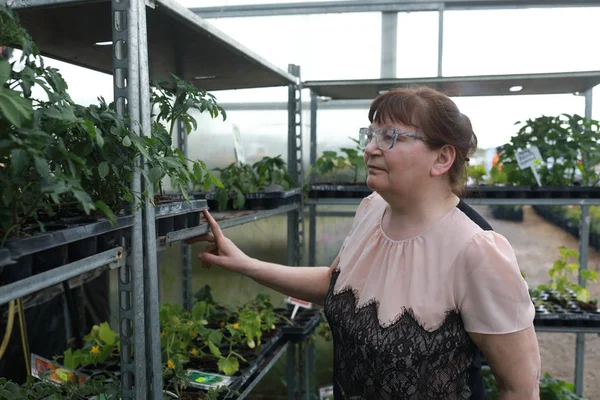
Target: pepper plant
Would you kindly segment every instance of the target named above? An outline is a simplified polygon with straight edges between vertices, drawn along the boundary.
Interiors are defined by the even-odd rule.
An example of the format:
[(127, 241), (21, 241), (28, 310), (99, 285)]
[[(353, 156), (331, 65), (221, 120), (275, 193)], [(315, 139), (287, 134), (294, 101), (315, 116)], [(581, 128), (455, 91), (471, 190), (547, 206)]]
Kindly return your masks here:
[(581, 186), (596, 186), (600, 181), (600, 177), (595, 171), (594, 167), (600, 163), (600, 122), (584, 118), (578, 115), (561, 114), (557, 116), (543, 116), (525, 121), (516, 135), (512, 137), (510, 143), (504, 145), (500, 151), (502, 166), (502, 171), (506, 176), (509, 183), (528, 185), (534, 185), (536, 182), (531, 169), (519, 170), (516, 158), (516, 152), (531, 146), (537, 146), (539, 150), (543, 160), (538, 169), (542, 185), (557, 186), (573, 185), (576, 180), (580, 180)]

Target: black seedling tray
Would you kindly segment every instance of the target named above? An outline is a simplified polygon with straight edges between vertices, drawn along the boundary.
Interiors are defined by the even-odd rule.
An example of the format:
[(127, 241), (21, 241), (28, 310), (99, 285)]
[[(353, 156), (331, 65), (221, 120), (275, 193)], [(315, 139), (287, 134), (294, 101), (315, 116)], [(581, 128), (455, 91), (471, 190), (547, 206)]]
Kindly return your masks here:
[[(572, 294), (572, 302), (569, 303), (566, 308), (555, 302), (552, 299), (551, 293), (545, 291), (541, 293), (540, 298), (551, 304), (552, 310), (543, 305), (536, 307), (536, 312), (534, 322), (535, 326), (551, 326), (574, 327), (600, 327), (600, 310), (591, 311), (582, 309), (575, 302), (575, 296)], [(531, 298), (535, 302), (538, 298)]]
[(558, 198), (587, 199), (596, 199), (600, 198), (600, 187), (568, 186), (546, 186), (542, 187), (532, 186), (498, 186), (474, 185), (467, 188), (466, 198), (482, 198), (505, 199), (532, 199), (547, 198), (554, 199)]
[[(250, 210), (273, 209), (283, 206), (297, 203), (301, 200), (302, 190), (301, 188), (296, 188), (285, 191), (276, 191), (248, 193), (244, 193), (245, 203), (241, 210)], [(214, 192), (209, 192), (194, 194), (194, 198), (199, 198), (206, 199), (208, 208), (212, 210), (218, 210), (218, 203)], [(219, 210), (220, 211), (233, 210), (233, 197), (231, 196), (227, 203), (226, 210)]]
[(312, 184), (309, 193), (309, 198), (314, 199), (346, 198), (359, 199), (365, 198), (373, 192), (372, 190), (365, 185), (341, 184)]
[[(118, 218), (116, 226), (111, 225), (107, 219), (77, 218), (66, 218), (45, 225), (46, 232), (33, 234), (29, 237), (7, 240), (4, 247), (0, 249), (0, 263), (5, 263), (9, 259), (5, 252), (9, 252), (11, 260), (17, 261), (16, 265), (6, 266), (4, 270), (15, 268), (27, 268), (19, 265), (26, 261), (33, 264), (33, 274), (38, 273), (81, 259), (80, 254), (83, 248), (87, 249), (91, 246), (97, 246), (96, 250), (86, 252), (87, 256), (104, 251), (122, 244), (122, 239), (129, 235), (128, 229), (133, 225), (133, 218), (130, 214)], [(189, 202), (179, 201), (159, 205), (155, 207), (157, 233), (167, 233), (200, 225), (200, 215), (202, 210), (208, 208), (205, 200), (193, 200)], [(29, 255), (34, 259), (28, 261)]]
[[(295, 343), (299, 343), (304, 341), (308, 336), (312, 335), (321, 322), (321, 313), (317, 310), (300, 308), (297, 313), (293, 321), (294, 325), (293, 326), (287, 325), (287, 321), (282, 323), (281, 328), (283, 335), (283, 339)], [(278, 308), (274, 310), (277, 314), (283, 315), (285, 318), (290, 319), (294, 306), (288, 306), (288, 308)]]
[[(278, 330), (269, 338), (262, 340), (261, 345), (253, 360), (246, 366), (237, 371), (232, 377), (232, 380), (228, 387), (231, 392), (239, 392), (252, 381), (261, 370), (261, 366), (264, 362), (271, 354), (273, 350), (281, 341), (284, 335), (282, 331)], [(207, 392), (202, 389), (196, 388), (190, 386), (185, 390), (188, 392)], [(219, 398), (225, 400), (234, 399), (238, 396), (233, 393), (229, 393), (228, 395)], [(203, 368), (203, 372), (214, 373), (219, 373), (215, 362), (215, 368), (207, 370)]]

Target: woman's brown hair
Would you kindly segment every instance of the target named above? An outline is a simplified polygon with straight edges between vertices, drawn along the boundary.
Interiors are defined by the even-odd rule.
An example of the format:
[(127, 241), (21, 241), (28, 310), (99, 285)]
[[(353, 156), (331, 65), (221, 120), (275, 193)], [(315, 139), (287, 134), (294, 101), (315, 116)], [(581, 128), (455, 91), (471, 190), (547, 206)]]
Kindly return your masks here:
[(445, 145), (452, 145), (456, 151), (455, 160), (447, 175), (453, 192), (459, 196), (463, 194), (467, 162), (469, 157), (477, 147), (477, 138), (473, 130), (469, 118), (460, 112), (457, 106), (447, 95), (428, 87), (416, 87), (414, 88), (396, 88), (380, 95), (372, 102), (368, 116), (370, 122), (380, 124), (392, 122), (400, 123), (417, 128), (426, 138), (425, 144), (431, 149), (438, 149)]

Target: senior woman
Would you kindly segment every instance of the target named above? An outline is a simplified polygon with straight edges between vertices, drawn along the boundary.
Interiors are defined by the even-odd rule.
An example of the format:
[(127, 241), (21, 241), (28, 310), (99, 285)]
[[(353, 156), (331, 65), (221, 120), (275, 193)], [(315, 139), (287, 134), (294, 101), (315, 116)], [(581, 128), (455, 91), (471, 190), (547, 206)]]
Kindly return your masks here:
[(479, 351), (486, 357), (500, 386), (500, 398), (504, 400), (539, 399), (540, 355), (533, 325), (534, 309), (512, 248), (504, 237), (492, 231), (486, 221), (460, 199), (468, 155), (476, 148), (477, 141), (469, 120), (446, 95), (426, 87), (410, 89), (399, 88), (378, 96), (372, 103), (369, 113), (370, 126), (360, 129), (358, 138), (365, 148), (364, 157), (368, 170), (367, 185), (375, 192), (362, 201), (357, 210), (353, 225), (331, 267), (289, 267), (260, 261), (247, 256), (225, 237), (209, 213), (204, 212), (213, 233), (190, 240), (212, 242), (198, 257), (206, 268), (213, 264), (240, 273), (282, 293), (323, 305), (333, 334), (334, 350), (334, 395), (336, 399), (415, 399), (484, 399)]

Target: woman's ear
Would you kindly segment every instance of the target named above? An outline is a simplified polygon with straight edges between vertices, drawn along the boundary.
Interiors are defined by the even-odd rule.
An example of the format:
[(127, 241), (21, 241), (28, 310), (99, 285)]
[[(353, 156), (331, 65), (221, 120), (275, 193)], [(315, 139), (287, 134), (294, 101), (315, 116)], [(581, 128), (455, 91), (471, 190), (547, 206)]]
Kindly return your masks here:
[(454, 147), (450, 145), (445, 145), (436, 151), (436, 157), (433, 165), (431, 171), (431, 176), (441, 176), (448, 172), (452, 166), (455, 160), (456, 156), (456, 151)]

